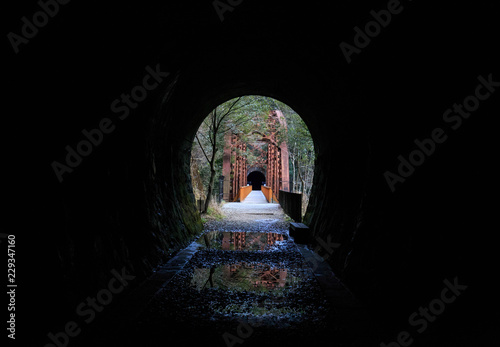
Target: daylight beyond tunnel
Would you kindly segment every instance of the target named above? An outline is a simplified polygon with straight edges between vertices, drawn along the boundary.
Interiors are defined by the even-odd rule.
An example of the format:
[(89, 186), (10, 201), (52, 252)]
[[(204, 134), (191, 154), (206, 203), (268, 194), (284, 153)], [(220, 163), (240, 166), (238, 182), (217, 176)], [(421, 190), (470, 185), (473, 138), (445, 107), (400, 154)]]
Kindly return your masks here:
[(239, 200), (240, 189), (248, 185), (252, 185), (252, 190), (260, 190), (264, 183), (276, 197), (280, 191), (299, 193), (304, 197), (302, 214), (306, 210), (313, 182), (315, 153), (313, 141), (306, 124), (292, 108), (276, 99), (259, 95), (245, 95), (228, 100), (215, 107), (202, 122), (195, 135), (191, 151), (191, 173), (193, 189), (196, 201), (204, 201), (204, 212), (208, 212), (209, 205)]

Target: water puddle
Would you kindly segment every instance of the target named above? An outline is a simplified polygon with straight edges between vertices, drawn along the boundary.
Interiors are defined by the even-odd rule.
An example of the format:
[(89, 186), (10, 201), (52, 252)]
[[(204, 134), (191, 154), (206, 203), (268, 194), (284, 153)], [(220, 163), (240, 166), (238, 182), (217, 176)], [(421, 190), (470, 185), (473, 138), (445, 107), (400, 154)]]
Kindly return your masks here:
[(289, 321), (304, 319), (308, 316), (315, 317), (324, 310), (326, 304), (311, 272), (306, 269), (298, 268), (290, 268), (260, 263), (256, 264), (242, 263), (223, 264), (205, 268), (200, 267), (191, 269), (186, 275), (185, 285), (192, 291), (191, 298), (200, 297), (209, 302), (205, 312), (213, 317), (266, 317), (271, 320), (280, 317)]
[(314, 275), (299, 252), (284, 232), (232, 231), (211, 231), (202, 235), (196, 242), (203, 247), (196, 251), (186, 266), (175, 275), (158, 297), (158, 303), (152, 306), (157, 308), (162, 316), (177, 322), (191, 322), (196, 326), (207, 324), (214, 324), (225, 326), (243, 319), (256, 322), (255, 327), (262, 325), (275, 328), (296, 326), (308, 331), (322, 323), (328, 310), (327, 303)]
[(234, 250), (245, 251), (262, 251), (275, 249), (280, 246), (283, 242), (287, 240), (287, 236), (285, 234), (275, 233), (251, 232), (235, 232), (212, 231), (207, 233), (206, 233), (198, 239), (197, 243), (211, 249), (216, 249), (234, 251)]
[(257, 264), (237, 263), (214, 266), (210, 268), (195, 268), (190, 282), (191, 286), (199, 290), (206, 288), (212, 288), (235, 291), (272, 292), (275, 296), (298, 287), (304, 278), (304, 274), (281, 267), (275, 267), (264, 264)]

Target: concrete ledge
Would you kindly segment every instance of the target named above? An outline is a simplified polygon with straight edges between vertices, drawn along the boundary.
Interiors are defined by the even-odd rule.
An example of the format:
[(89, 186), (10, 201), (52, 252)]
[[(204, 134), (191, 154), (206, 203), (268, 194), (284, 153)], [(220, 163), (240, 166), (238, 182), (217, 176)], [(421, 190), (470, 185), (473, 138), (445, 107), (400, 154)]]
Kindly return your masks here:
[(310, 238), (310, 234), (308, 226), (302, 223), (290, 223), (289, 231), (290, 237), (291, 235), (294, 239), (295, 243), (302, 244), (307, 244)]

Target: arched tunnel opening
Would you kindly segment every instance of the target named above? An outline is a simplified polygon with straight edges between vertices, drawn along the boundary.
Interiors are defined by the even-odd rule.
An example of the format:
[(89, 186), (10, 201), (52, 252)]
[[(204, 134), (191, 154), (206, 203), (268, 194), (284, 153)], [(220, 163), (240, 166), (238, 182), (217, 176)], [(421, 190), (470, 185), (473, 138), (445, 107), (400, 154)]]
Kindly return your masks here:
[[(189, 262), (189, 251), (206, 245), (193, 245), (203, 234), (206, 221), (197, 209), (190, 172), (192, 144), (201, 122), (216, 106), (242, 95), (264, 95), (284, 102), (301, 115), (314, 140), (315, 162), (310, 200), (303, 221), (311, 235), (308, 250), (315, 253), (318, 269), (328, 266), (339, 281), (319, 292), (303, 290), (305, 296), (347, 288), (349, 293), (334, 300), (326, 324), (307, 319), (299, 328), (318, 326), (322, 333), (300, 336), (292, 322), (277, 329), (289, 342), (367, 345), (368, 335), (379, 345), (409, 344), (411, 339), (429, 346), (442, 346), (444, 341), (471, 344), (489, 339), (496, 318), (491, 315), (496, 296), (490, 281), (494, 273), (490, 218), (495, 212), (487, 198), (491, 191), (495, 135), (486, 120), (498, 110), (493, 98), (499, 78), (493, 71), (498, 59), (491, 45), (494, 19), (485, 20), (489, 12), (462, 5), (430, 11), (410, 5), (362, 49), (343, 50), (364, 23), (374, 4), (335, 4), (332, 11), (277, 1), (272, 3), (244, 3), (225, 13), (223, 22), (214, 7), (181, 3), (115, 7), (61, 12), (39, 36), (22, 42), (13, 67), (12, 92), (31, 88), (29, 103), (24, 92), (12, 98), (21, 124), (12, 127), (29, 148), (18, 155), (35, 173), (26, 180), (34, 185), (26, 196), (37, 226), (18, 235), (16, 247), (25, 247), (15, 264), (29, 294), (17, 312), (19, 321), (33, 328), (26, 345), (162, 345), (173, 336), (190, 341), (236, 341), (251, 346), (256, 340), (264, 344), (267, 330), (254, 321), (229, 321), (230, 300), (217, 307), (208, 300), (201, 305), (178, 300), (191, 314), (179, 316), (170, 326), (152, 318), (169, 314), (156, 295), (165, 283), (188, 283), (188, 295), (198, 289), (209, 292), (221, 277), (246, 274), (260, 287), (267, 280), (280, 288), (281, 280), (294, 274), (278, 267), (262, 269), (267, 275), (256, 280), (248, 267), (217, 267), (200, 256), (211, 251), (229, 264), (226, 253), (244, 242), (242, 234), (223, 235), (215, 219), (210, 251), (203, 248), (192, 268), (194, 276), (175, 275)], [(192, 326), (189, 318), (203, 307), (217, 310), (220, 324), (216, 328)], [(268, 311), (264, 289), (252, 308), (252, 315)], [(298, 292), (302, 282), (322, 283), (322, 276), (295, 279)], [(224, 297), (245, 299), (251, 282), (244, 288)], [(454, 302), (442, 306), (441, 292), (456, 294)], [(375, 321), (374, 331), (366, 335), (360, 322)], [(155, 307), (155, 315), (136, 318), (144, 307)], [(259, 223), (273, 223), (275, 210), (261, 216)], [(461, 101), (470, 109), (465, 116), (453, 111)], [(89, 15), (96, 30), (82, 33), (81, 26), (88, 22)], [(302, 311), (280, 308), (279, 314), (301, 315)], [(474, 11), (482, 21), (460, 21)], [(348, 314), (364, 311), (368, 315), (352, 320)], [(466, 56), (461, 47), (472, 47), (473, 57)], [(268, 238), (279, 245), (279, 232)], [(230, 249), (216, 248), (215, 238)], [(468, 97), (479, 89), (481, 99)], [(24, 228), (24, 217), (16, 221)]]
[[(305, 122), (292, 108), (279, 100), (261, 95), (242, 95), (228, 100), (217, 106), (208, 114), (196, 131), (192, 145), (190, 170), (193, 192), (202, 212), (207, 213), (214, 204), (220, 204), (224, 202), (243, 201), (248, 190), (245, 186), (252, 186), (252, 190), (260, 190), (265, 184), (267, 195), (277, 201), (277, 196), (282, 195), (286, 213), (293, 214), (293, 218), (300, 220), (307, 207), (313, 184), (316, 154), (313, 139)], [(293, 212), (287, 207), (293, 204), (295, 208)], [(289, 193), (297, 194), (292, 201)]]
[(247, 178), (248, 184), (252, 186), (252, 190), (261, 190), (261, 186), (265, 184), (266, 179), (265, 175), (262, 172), (258, 171), (253, 171), (248, 174)]

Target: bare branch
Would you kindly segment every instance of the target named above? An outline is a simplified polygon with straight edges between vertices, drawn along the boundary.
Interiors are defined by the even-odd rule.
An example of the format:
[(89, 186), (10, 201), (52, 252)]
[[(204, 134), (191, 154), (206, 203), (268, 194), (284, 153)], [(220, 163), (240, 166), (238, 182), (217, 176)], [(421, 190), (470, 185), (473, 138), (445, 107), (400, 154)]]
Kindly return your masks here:
[(234, 106), (240, 101), (241, 97), (239, 97), (236, 101), (232, 103), (228, 110), (227, 109), (226, 113), (221, 116), (220, 117), (218, 122), (217, 123), (217, 128), (219, 128), (222, 121), (232, 112), (234, 112), (239, 109), (245, 106), (247, 105), (245, 105), (240, 107), (234, 110), (233, 109)]
[(209, 160), (207, 155), (198, 137), (198, 134), (196, 134), (195, 137), (205, 157), (208, 163), (209, 162), (211, 161)]

